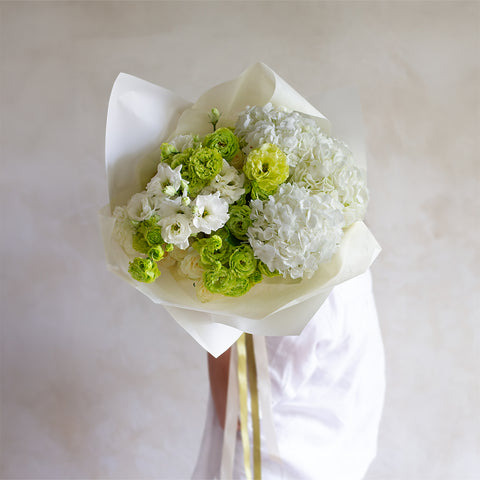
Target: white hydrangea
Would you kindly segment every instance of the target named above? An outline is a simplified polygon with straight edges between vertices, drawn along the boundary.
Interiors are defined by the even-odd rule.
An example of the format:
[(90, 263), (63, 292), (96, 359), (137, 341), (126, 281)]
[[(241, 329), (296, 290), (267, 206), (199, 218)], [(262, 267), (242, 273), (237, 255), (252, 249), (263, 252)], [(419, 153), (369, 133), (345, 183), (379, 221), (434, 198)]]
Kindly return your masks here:
[(313, 194), (306, 189), (293, 184), (285, 183), (280, 186), (275, 194), (266, 201), (255, 200), (250, 203), (251, 209), (252, 226), (248, 230), (249, 241), (254, 251), (256, 257), (263, 261), (271, 271), (278, 270), (284, 277), (299, 278), (310, 278), (322, 263), (329, 261), (336, 251), (343, 236), (344, 219), (341, 210), (341, 205), (329, 195), (323, 194)]
[(316, 118), (305, 114), (289, 110), (283, 107), (275, 107), (270, 103), (262, 107), (257, 106), (249, 107), (239, 115), (234, 133), (245, 141), (248, 145), (243, 149), (246, 154), (253, 149), (258, 148), (267, 142), (276, 145), (286, 154), (289, 166), (293, 168), (304, 158), (311, 156), (314, 149), (318, 147), (318, 140), (327, 138), (322, 131)]
[(192, 203), (192, 207), (194, 215), (193, 220), (193, 225), (198, 232), (202, 232), (208, 234), (224, 226), (229, 217), (228, 212), (228, 204), (224, 199), (220, 198), (220, 193), (216, 192), (215, 194), (203, 195), (198, 195)]
[(346, 167), (337, 169), (330, 177), (332, 182), (335, 187), (335, 196), (343, 206), (343, 213), (345, 221), (345, 226), (349, 226), (355, 222), (364, 218), (367, 208), (369, 197), (368, 191), (366, 185), (366, 172), (352, 164), (349, 168)]
[(244, 185), (245, 181), (245, 176), (243, 173), (239, 173), (237, 169), (229, 164), (227, 161), (223, 160), (223, 164), (221, 172), (211, 181), (209, 185), (202, 190), (200, 194), (204, 195), (219, 192), (221, 197), (229, 204), (231, 204), (239, 200), (241, 196), (245, 193)]
[(328, 148), (318, 149), (312, 157), (302, 159), (295, 169), (291, 178), (297, 185), (305, 187), (314, 193), (322, 193), (329, 194), (343, 205), (343, 212), (345, 220), (345, 227), (364, 217), (368, 202), (368, 191), (366, 185), (366, 172), (355, 165), (352, 154), (343, 143), (333, 138), (329, 138)]

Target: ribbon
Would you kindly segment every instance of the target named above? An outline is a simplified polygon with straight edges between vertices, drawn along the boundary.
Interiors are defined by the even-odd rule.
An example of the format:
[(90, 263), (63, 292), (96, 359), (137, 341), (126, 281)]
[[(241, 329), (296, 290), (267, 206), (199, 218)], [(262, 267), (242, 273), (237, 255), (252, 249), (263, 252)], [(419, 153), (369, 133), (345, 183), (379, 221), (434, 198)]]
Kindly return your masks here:
[(254, 477), (255, 480), (261, 480), (261, 460), (260, 437), (260, 425), (259, 402), (258, 390), (257, 369), (256, 365), (253, 338), (252, 334), (246, 334), (246, 348), (247, 354), (248, 376), (250, 392), (251, 406), (252, 432), (253, 441)]
[[(243, 333), (232, 348), (230, 360), (227, 396), (227, 405), (220, 476), (222, 480), (232, 480), (236, 440), (236, 433), (238, 417), (240, 413), (240, 430), (243, 449), (243, 455), (245, 475), (247, 480), (261, 480), (261, 442), (260, 413), (262, 413), (262, 426), (265, 430), (265, 442), (266, 452), (276, 460), (280, 459), (273, 423), (271, 405), (270, 382), (268, 368), (268, 359), (264, 337)], [(249, 399), (250, 401), (252, 440), (252, 449), (250, 444), (249, 429)]]
[(243, 450), (245, 473), (247, 480), (252, 480), (251, 470), (250, 447), (248, 431), (248, 388), (247, 365), (247, 354), (245, 338), (245, 334), (242, 334), (240, 338), (237, 341), (238, 363), (238, 380), (239, 388), (240, 410), (240, 418), (241, 434)]

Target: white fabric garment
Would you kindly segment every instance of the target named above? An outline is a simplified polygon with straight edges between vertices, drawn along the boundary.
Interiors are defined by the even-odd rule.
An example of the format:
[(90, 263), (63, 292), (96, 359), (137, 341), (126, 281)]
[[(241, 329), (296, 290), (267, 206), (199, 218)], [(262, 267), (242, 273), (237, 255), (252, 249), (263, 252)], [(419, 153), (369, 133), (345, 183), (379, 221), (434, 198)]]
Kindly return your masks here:
[[(262, 454), (262, 475), (263, 480), (294, 479), (345, 480), (361, 480), (376, 453), (377, 434), (384, 398), (384, 354), (371, 285), (370, 271), (334, 288), (329, 297), (299, 336), (266, 337), (271, 382), (273, 415), (282, 462), (277, 462)], [(196, 480), (217, 479), (219, 474), (223, 437), (223, 430), (218, 423), (211, 397), (208, 406), (206, 423), (197, 463), (192, 478)], [(240, 437), (238, 433), (235, 458), (234, 479), (244, 479), (243, 456)]]

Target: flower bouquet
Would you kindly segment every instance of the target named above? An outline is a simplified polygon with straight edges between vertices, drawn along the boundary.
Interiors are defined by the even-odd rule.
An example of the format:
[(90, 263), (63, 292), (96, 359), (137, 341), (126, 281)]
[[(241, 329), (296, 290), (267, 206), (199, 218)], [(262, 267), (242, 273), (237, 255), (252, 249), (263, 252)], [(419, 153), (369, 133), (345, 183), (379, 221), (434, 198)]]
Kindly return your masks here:
[(257, 63), (237, 78), (210, 89), (193, 105), (162, 88), (126, 74), (119, 74), (112, 91), (107, 121), (106, 156), (110, 203), (101, 213), (101, 224), (109, 268), (166, 309), (210, 353), (216, 357), (233, 344), (243, 332), (261, 335), (294, 335), (299, 333), (325, 300), (334, 286), (364, 272), (379, 253), (378, 244), (362, 221), (368, 201), (365, 172), (346, 145), (330, 135), (330, 122), (267, 66)]
[(100, 220), (109, 268), (150, 298), (161, 305), (212, 355), (218, 356), (237, 341), (230, 365), (227, 412), (222, 463), (222, 478), (231, 478), (237, 416), (240, 411), (245, 470), (249, 479), (249, 437), (247, 425), (247, 396), (250, 388), (255, 478), (260, 478), (260, 410), (271, 454), (277, 455), (270, 408), (265, 344), (259, 341), (265, 335), (298, 335), (327, 298), (333, 287), (366, 271), (381, 249), (363, 222), (368, 200), (365, 171), (360, 155), (354, 156), (347, 145), (330, 135), (330, 122), (267, 66), (256, 63), (235, 79), (212, 88), (192, 104), (162, 88), (126, 74), (120, 74), (113, 87), (107, 117), (106, 158), (110, 204), (101, 211)]

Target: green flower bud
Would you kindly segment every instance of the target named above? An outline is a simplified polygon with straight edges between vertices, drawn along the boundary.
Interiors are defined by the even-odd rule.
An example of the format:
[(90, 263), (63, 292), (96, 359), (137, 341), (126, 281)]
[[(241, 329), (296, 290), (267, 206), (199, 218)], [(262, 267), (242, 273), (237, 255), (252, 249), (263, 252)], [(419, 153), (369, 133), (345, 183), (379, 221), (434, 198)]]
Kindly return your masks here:
[(253, 150), (249, 153), (243, 169), (248, 179), (255, 181), (261, 190), (268, 192), (274, 189), (288, 178), (289, 172), (289, 168), (286, 155), (276, 146), (272, 144), (265, 144), (261, 147)]
[(150, 283), (154, 281), (160, 274), (156, 263), (149, 258), (144, 258), (136, 257), (133, 261), (129, 263), (128, 271), (134, 279), (140, 282)]
[(156, 245), (151, 247), (147, 253), (148, 257), (154, 262), (158, 262), (162, 259), (164, 255), (164, 251), (160, 245)]
[(243, 244), (235, 249), (230, 257), (229, 261), (229, 265), (232, 271), (239, 277), (246, 278), (253, 274), (257, 268), (257, 260), (254, 256), (253, 250), (251, 246), (247, 244)]
[(163, 161), (167, 161), (175, 154), (179, 153), (176, 148), (172, 145), (167, 143), (162, 143), (161, 146), (161, 151), (162, 159)]
[(145, 238), (143, 234), (139, 231), (133, 235), (132, 240), (132, 245), (133, 249), (140, 253), (142, 253), (146, 254), (150, 248), (150, 245)]
[(206, 136), (203, 142), (204, 146), (218, 151), (221, 155), (226, 161), (230, 162), (239, 150), (239, 140), (231, 130), (227, 128), (221, 128)]
[(252, 285), (247, 278), (236, 277), (235, 279), (235, 283), (232, 288), (226, 292), (223, 293), (224, 295), (234, 297), (238, 297), (246, 294), (250, 289)]
[(235, 276), (229, 269), (221, 265), (219, 261), (213, 267), (205, 271), (203, 275), (203, 281), (205, 286), (210, 292), (215, 293), (223, 293), (227, 292), (232, 289), (235, 285), (236, 281)]
[(143, 235), (150, 228), (157, 225), (160, 218), (158, 215), (152, 215), (151, 217), (138, 223), (137, 227), (137, 231), (141, 232)]
[(163, 193), (168, 196), (172, 196), (176, 195), (177, 191), (174, 186), (170, 185), (164, 186)]
[(191, 156), (189, 162), (189, 170), (191, 173), (191, 180), (195, 176), (204, 181), (209, 181), (215, 177), (222, 170), (223, 160), (221, 154), (217, 151), (206, 147), (196, 149)]
[(168, 253), (172, 251), (174, 249), (174, 245), (169, 243), (163, 246), (164, 250)]
[(212, 108), (212, 109), (209, 114), (209, 121), (213, 126), (215, 132), (216, 125), (218, 122), (221, 115), (221, 114), (217, 108)]
[(232, 234), (232, 235), (241, 240), (247, 240), (247, 232), (248, 228), (252, 223), (250, 218), (251, 208), (246, 205), (232, 205), (229, 210), (230, 217), (227, 222), (226, 225)]
[(149, 228), (145, 231), (144, 236), (148, 244), (151, 246), (159, 245), (164, 243), (164, 241), (161, 235), (161, 227), (157, 225), (156, 225)]

